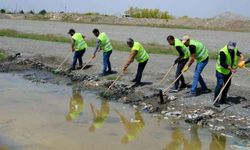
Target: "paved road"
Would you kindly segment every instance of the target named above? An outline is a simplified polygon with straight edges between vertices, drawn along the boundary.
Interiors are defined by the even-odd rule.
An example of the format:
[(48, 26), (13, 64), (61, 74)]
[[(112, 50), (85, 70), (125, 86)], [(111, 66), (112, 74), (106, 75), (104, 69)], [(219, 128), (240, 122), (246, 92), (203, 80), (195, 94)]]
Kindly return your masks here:
[(102, 31), (106, 32), (112, 40), (123, 41), (130, 37), (142, 42), (147, 43), (155, 43), (159, 44), (166, 45), (165, 39), (167, 35), (173, 35), (180, 38), (185, 34), (187, 34), (194, 38), (204, 42), (210, 50), (217, 50), (221, 48), (230, 40), (238, 42), (241, 51), (246, 53), (250, 53), (250, 32), (237, 32), (215, 31), (202, 30), (182, 29), (172, 29), (164, 28), (144, 27), (126, 26), (108, 25), (102, 25), (86, 24), (68, 23), (62, 22), (40, 21), (16, 20), (0, 19), (0, 28), (7, 28), (14, 29), (20, 31), (36, 33), (46, 33), (59, 34), (67, 36), (67, 32), (70, 28), (74, 28), (78, 31), (82, 32), (89, 38), (94, 38), (91, 32), (94, 28), (98, 28)]

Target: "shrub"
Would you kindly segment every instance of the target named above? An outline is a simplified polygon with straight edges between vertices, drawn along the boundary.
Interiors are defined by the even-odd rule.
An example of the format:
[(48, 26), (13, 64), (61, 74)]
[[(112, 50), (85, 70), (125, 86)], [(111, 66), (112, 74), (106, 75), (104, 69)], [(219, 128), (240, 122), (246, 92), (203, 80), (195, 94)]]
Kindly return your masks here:
[(6, 13), (6, 10), (4, 9), (2, 9), (1, 8), (0, 13)]
[(45, 15), (47, 13), (45, 9), (42, 10), (38, 13), (41, 15)]

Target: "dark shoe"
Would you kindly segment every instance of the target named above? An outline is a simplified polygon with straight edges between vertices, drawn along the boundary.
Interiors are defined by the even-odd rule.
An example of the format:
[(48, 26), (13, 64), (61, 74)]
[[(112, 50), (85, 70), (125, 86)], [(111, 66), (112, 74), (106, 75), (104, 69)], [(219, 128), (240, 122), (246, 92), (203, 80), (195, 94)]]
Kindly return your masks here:
[(106, 73), (111, 74), (117, 74), (117, 71), (109, 71)]
[(228, 104), (226, 100), (227, 99), (222, 99), (218, 102), (220, 102), (220, 104)]
[(203, 90), (202, 89), (201, 94), (207, 94), (212, 92), (212, 90), (210, 89), (205, 89), (207, 90)]
[(181, 89), (179, 90), (184, 89), (188, 88), (187, 84), (181, 84), (180, 88)]
[(75, 70), (77, 69), (70, 67), (72, 68), (70, 68), (66, 71), (69, 73), (74, 70)]
[(77, 70), (83, 69), (81, 68), (84, 66), (81, 66), (77, 67)]
[(217, 102), (213, 104), (213, 106), (219, 108), (220, 106), (221, 105)]
[(136, 79), (132, 79), (134, 80), (131, 80), (131, 82), (136, 82)]
[(184, 98), (189, 98), (198, 96), (197, 93), (194, 93), (190, 92), (190, 93), (184, 96)]

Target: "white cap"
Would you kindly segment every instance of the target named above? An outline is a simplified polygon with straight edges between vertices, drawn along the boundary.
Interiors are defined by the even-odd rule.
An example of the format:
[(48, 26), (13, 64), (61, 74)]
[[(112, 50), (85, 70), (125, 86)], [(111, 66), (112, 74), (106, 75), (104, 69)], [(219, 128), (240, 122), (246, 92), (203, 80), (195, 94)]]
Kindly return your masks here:
[(188, 35), (184, 35), (182, 39), (182, 43), (184, 43), (188, 41), (189, 39), (190, 41), (190, 37)]

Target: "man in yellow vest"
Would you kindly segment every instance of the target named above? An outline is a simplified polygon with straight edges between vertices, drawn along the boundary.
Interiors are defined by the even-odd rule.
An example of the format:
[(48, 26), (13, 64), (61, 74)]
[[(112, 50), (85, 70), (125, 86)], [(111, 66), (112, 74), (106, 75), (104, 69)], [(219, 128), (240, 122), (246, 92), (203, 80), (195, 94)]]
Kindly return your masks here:
[[(179, 54), (179, 57), (175, 60), (174, 64), (178, 64), (177, 66), (176, 75), (176, 79), (181, 74), (184, 67), (188, 61), (189, 59), (190, 53), (186, 46), (182, 43), (182, 41), (178, 39), (171, 35), (170, 34), (167, 38), (167, 42), (177, 50)], [(176, 81), (174, 86), (173, 86), (169, 92), (172, 93), (176, 93), (180, 90), (186, 88), (187, 88), (187, 83), (186, 85), (184, 77), (182, 74), (181, 77)], [(181, 84), (179, 88), (179, 85), (179, 81), (181, 81)]]
[(76, 33), (74, 29), (70, 29), (68, 33), (72, 38), (72, 42), (71, 49), (72, 47), (72, 52), (74, 52), (73, 60), (72, 65), (70, 69), (70, 71), (72, 70), (76, 70), (76, 65), (78, 59), (79, 63), (79, 67), (77, 69), (81, 69), (83, 65), (81, 64), (83, 64), (82, 59), (82, 57), (86, 50), (87, 47), (88, 49), (88, 46), (84, 39), (85, 39), (85, 35), (84, 37), (81, 33)]
[[(243, 55), (238, 49), (235, 42), (231, 42), (231, 40), (225, 47), (220, 50), (220, 51), (216, 65), (216, 72), (217, 84), (214, 93), (214, 100), (218, 96), (223, 86), (228, 80), (230, 77), (232, 73), (236, 73), (237, 72), (236, 68), (237, 70), (238, 57), (240, 57), (240, 61), (238, 65), (240, 68), (244, 67), (244, 57)], [(229, 82), (223, 91), (221, 97), (222, 98), (213, 105), (216, 107), (220, 107), (220, 104), (226, 103), (227, 94), (231, 84), (231, 78)]]
[(93, 33), (98, 39), (96, 46), (96, 48), (92, 57), (93, 58), (97, 57), (96, 56), (97, 51), (100, 50), (98, 51), (102, 50), (103, 52), (103, 69), (101, 74), (100, 75), (100, 76), (104, 76), (114, 73), (111, 68), (110, 57), (112, 53), (112, 48), (113, 50), (110, 40), (106, 34), (107, 33), (102, 32), (101, 34), (100, 31), (98, 29), (94, 29), (93, 32)]
[(211, 91), (211, 90), (207, 88), (207, 86), (201, 74), (204, 69), (206, 66), (209, 60), (209, 57), (208, 50), (204, 45), (204, 44), (199, 41), (191, 39), (190, 38), (189, 36), (185, 35), (182, 40), (182, 41), (186, 47), (188, 47), (191, 54), (190, 60), (187, 66), (185, 66), (183, 70), (184, 72), (188, 71), (191, 66), (194, 62), (196, 59), (197, 64), (195, 70), (193, 78), (193, 82), (192, 85), (191, 90), (188, 95), (185, 96), (185, 98), (196, 96), (198, 95), (197, 88), (199, 82), (201, 86), (201, 92), (199, 92), (203, 94), (212, 92)]
[(147, 63), (149, 59), (149, 55), (144, 48), (139, 42), (135, 42), (133, 39), (129, 38), (127, 42), (127, 45), (131, 48), (131, 52), (129, 58), (129, 59), (123, 68), (123, 72), (125, 72), (130, 64), (136, 59), (139, 64), (138, 63), (137, 73), (135, 79), (134, 79), (131, 81), (136, 83), (135, 86), (141, 84), (141, 80), (143, 72)]

